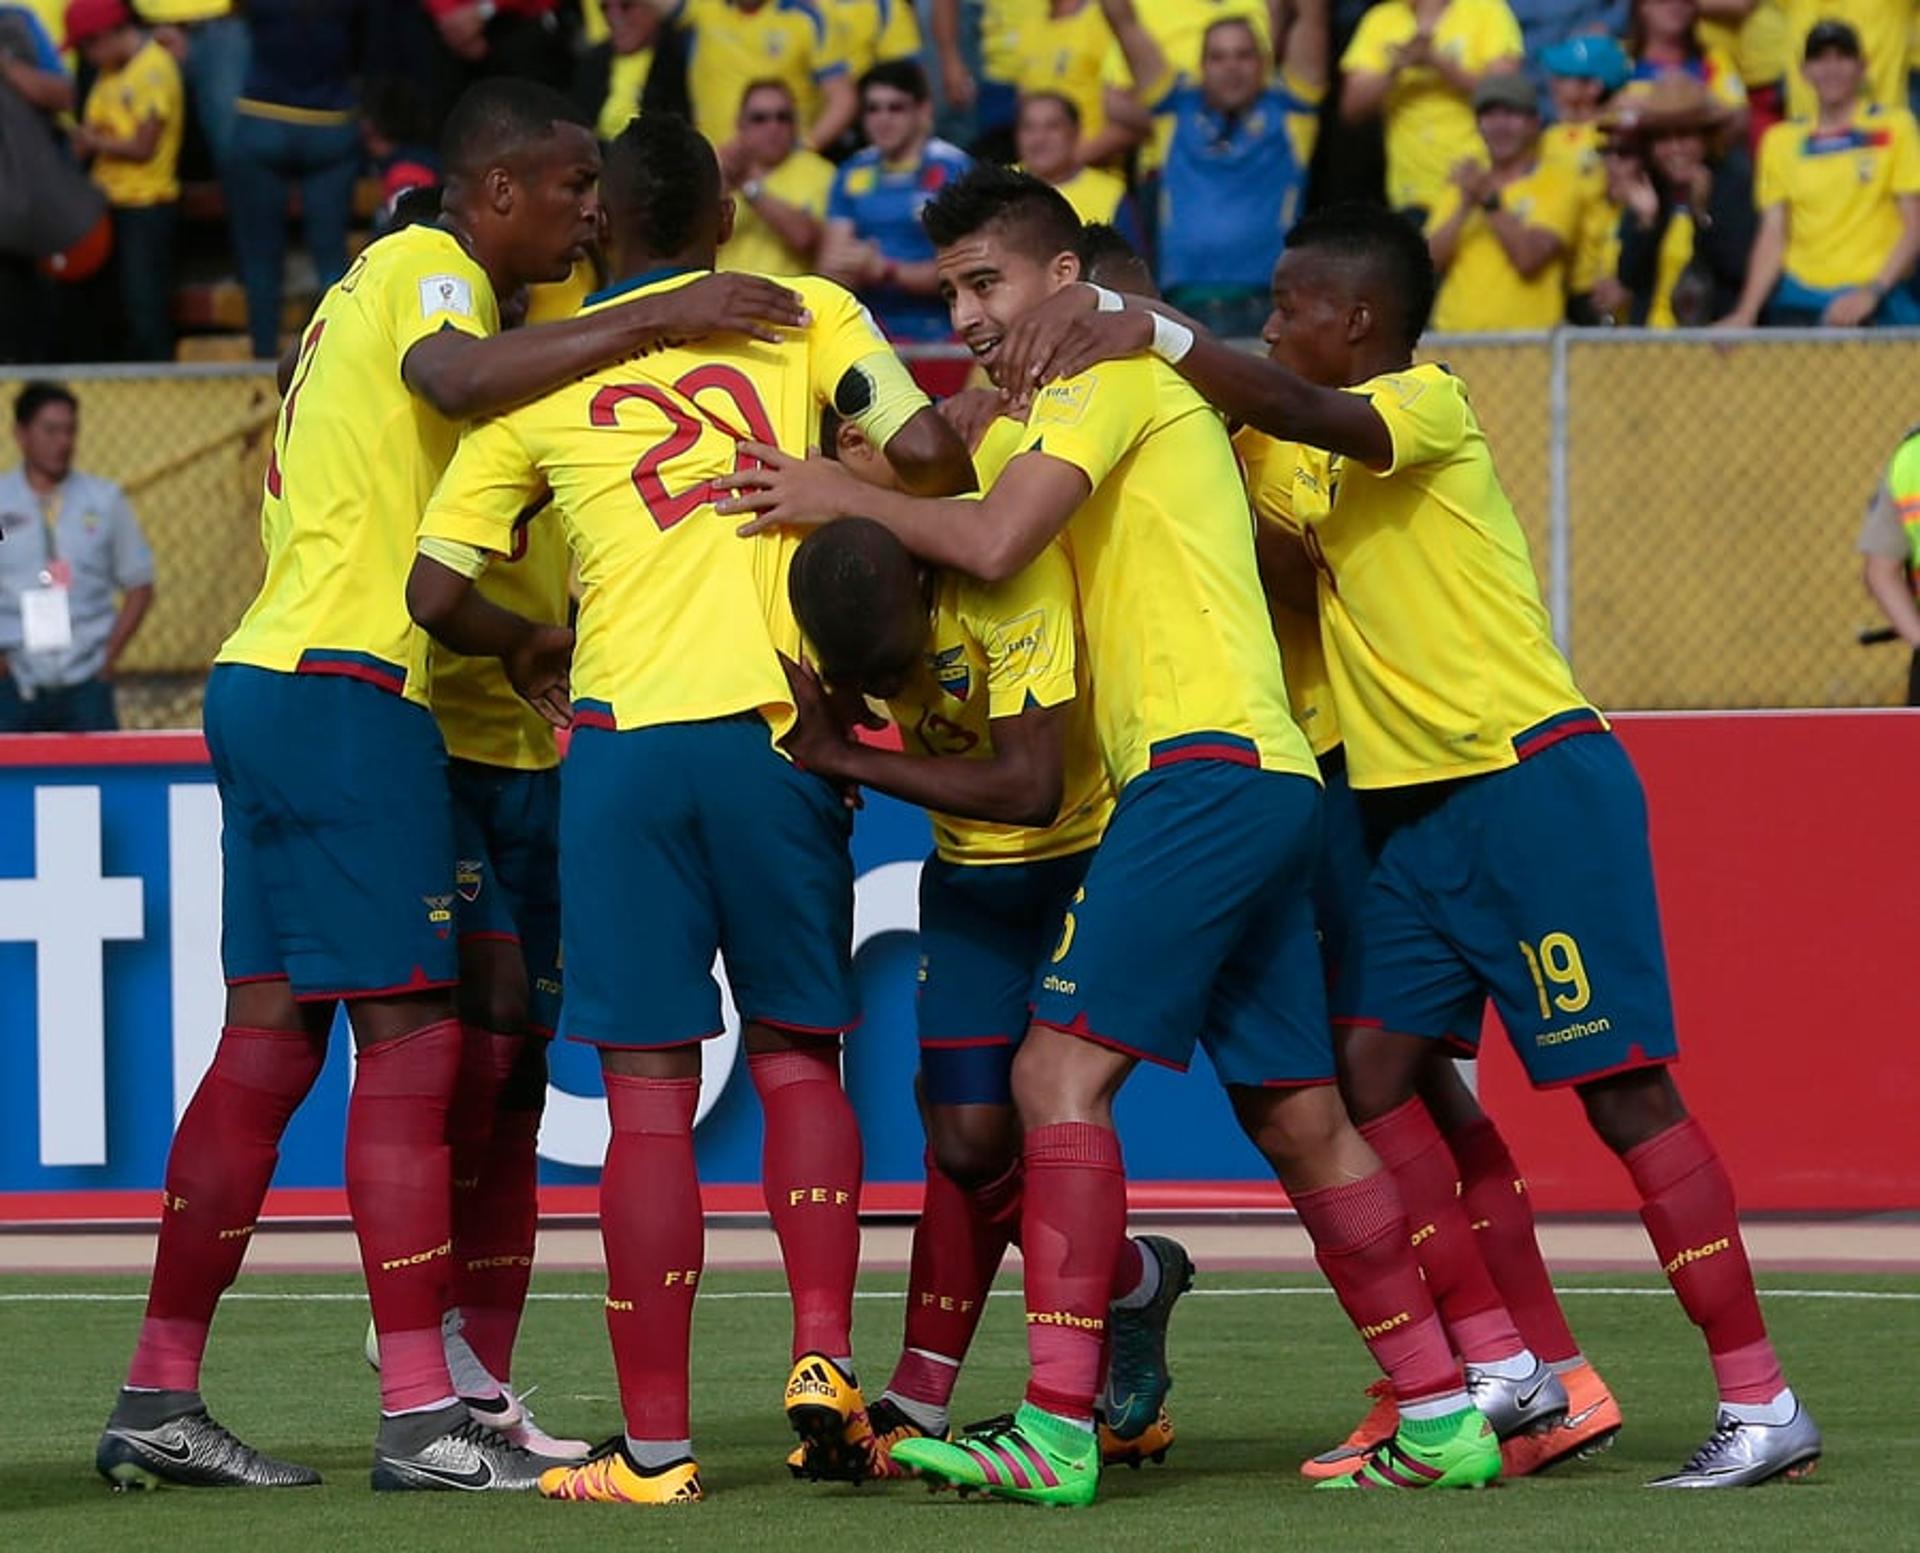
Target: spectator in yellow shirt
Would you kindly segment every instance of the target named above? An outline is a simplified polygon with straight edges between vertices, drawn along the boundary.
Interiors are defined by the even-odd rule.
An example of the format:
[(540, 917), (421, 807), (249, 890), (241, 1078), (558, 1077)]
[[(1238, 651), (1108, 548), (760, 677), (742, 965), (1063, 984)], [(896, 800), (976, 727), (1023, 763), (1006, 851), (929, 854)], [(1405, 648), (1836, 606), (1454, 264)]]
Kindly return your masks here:
[(1384, 114), (1388, 204), (1420, 218), (1443, 196), (1460, 161), (1484, 159), (1471, 102), (1481, 78), (1519, 70), (1523, 54), (1522, 31), (1506, 0), (1380, 0), (1363, 17), (1340, 62), (1344, 77), (1339, 112), (1348, 123), (1361, 123)]
[(118, 280), (126, 327), (126, 357), (138, 361), (167, 360), (173, 355), (170, 310), (174, 239), (180, 189), (176, 171), (185, 111), (181, 75), (172, 55), (136, 24), (122, 0), (71, 0), (66, 15), (67, 45), (81, 54), (97, 74), (72, 139), (77, 153), (91, 161), (93, 178), (112, 206)]
[(1464, 157), (1455, 167), (1452, 183), (1433, 207), (1428, 224), (1429, 248), (1441, 280), (1432, 324), (1442, 333), (1548, 329), (1565, 320), (1567, 267), (1579, 240), (1580, 196), (1575, 174), (1563, 166), (1543, 161), (1540, 155), (1540, 117), (1535, 89), (1528, 77), (1514, 73), (1486, 76), (1474, 91), (1473, 106), (1485, 150), (1485, 162)]
[(1904, 286), (1920, 253), (1920, 134), (1909, 111), (1861, 101), (1867, 68), (1859, 34), (1843, 21), (1820, 22), (1807, 36), (1803, 75), (1816, 94), (1816, 116), (1775, 125), (1762, 143), (1755, 196), (1762, 217), (1743, 294), (1724, 324), (1748, 328), (1757, 322), (1855, 327), (1863, 324), (1920, 325), (1920, 306)]
[(813, 271), (836, 170), (831, 162), (798, 143), (798, 114), (792, 91), (784, 81), (766, 80), (751, 84), (743, 99), (735, 136), (720, 152), (721, 169), (735, 200), (733, 233), (718, 251), (718, 268), (770, 275), (798, 275)]
[[(1811, 33), (1823, 22), (1838, 21), (1850, 26), (1860, 43), (1867, 101), (1884, 108), (1905, 108), (1908, 104), (1908, 69), (1914, 13), (1913, 0), (1782, 0), (1786, 21), (1786, 47), (1789, 60), (1805, 56)], [(1815, 113), (1817, 94), (1803, 70), (1787, 72), (1787, 117), (1806, 118)]]
[(849, 76), (857, 82), (874, 64), (891, 60), (920, 58), (922, 41), (914, 0), (815, 0), (826, 12), (831, 46), (836, 57), (845, 63)]
[(777, 78), (787, 82), (804, 120), (803, 143), (817, 153), (833, 145), (853, 124), (858, 106), (853, 77), (835, 52), (826, 17), (810, 0), (647, 0), (659, 12), (678, 23), (689, 43), (688, 88), (696, 127), (716, 147), (730, 139), (748, 86), (761, 79)]
[(1067, 97), (1049, 91), (1022, 96), (1016, 130), (1016, 144), (1020, 166), (1058, 189), (1084, 223), (1100, 223), (1119, 227), (1133, 244), (1140, 241), (1124, 179), (1109, 169), (1084, 166), (1081, 156), (1081, 121), (1078, 107)]
[(1119, 47), (1098, 0), (1048, 0), (1046, 14), (1026, 24), (1021, 33), (1018, 87), (1022, 96), (1049, 91), (1069, 99), (1078, 110), (1082, 132), (1081, 158), (1088, 166), (1109, 167), (1145, 138), (1151, 122), (1121, 82), (1126, 72), (1114, 64)]
[(1629, 78), (1631, 63), (1617, 41), (1601, 35), (1580, 35), (1545, 47), (1536, 58), (1546, 77), (1555, 120), (1540, 137), (1540, 160), (1564, 167), (1574, 178), (1581, 200), (1579, 239), (1568, 266), (1569, 319), (1581, 323), (1623, 320), (1629, 297), (1616, 277), (1620, 209), (1610, 197), (1608, 174), (1602, 157), (1600, 120), (1604, 106)]

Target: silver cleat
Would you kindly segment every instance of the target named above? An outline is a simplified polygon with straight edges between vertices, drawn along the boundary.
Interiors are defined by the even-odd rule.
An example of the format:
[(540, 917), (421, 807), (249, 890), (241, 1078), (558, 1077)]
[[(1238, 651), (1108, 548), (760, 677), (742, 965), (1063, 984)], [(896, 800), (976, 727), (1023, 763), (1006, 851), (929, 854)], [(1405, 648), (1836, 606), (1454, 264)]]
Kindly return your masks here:
[(97, 1444), (95, 1467), (118, 1491), (156, 1489), (167, 1486), (196, 1487), (294, 1487), (320, 1484), (321, 1476), (311, 1468), (269, 1458), (242, 1441), (212, 1419), (203, 1406), (146, 1427), (110, 1421)]
[(508, 1442), (501, 1434), (473, 1420), (463, 1404), (428, 1414), (383, 1418), (375, 1449), (370, 1485), (377, 1491), (519, 1492), (535, 1490), (542, 1472), (563, 1462), (537, 1456)]
[(1821, 1433), (1804, 1406), (1797, 1404), (1792, 1418), (1784, 1424), (1742, 1422), (1723, 1412), (1718, 1415), (1714, 1431), (1680, 1471), (1651, 1481), (1646, 1486), (1654, 1488), (1703, 1489), (1755, 1486), (1776, 1477), (1798, 1478), (1812, 1473), (1824, 1448)]
[(1565, 1419), (1569, 1404), (1564, 1384), (1546, 1363), (1537, 1361), (1535, 1369), (1525, 1377), (1510, 1379), (1469, 1366), (1465, 1367), (1468, 1394), (1474, 1406), (1488, 1419), (1500, 1441), (1548, 1429)]

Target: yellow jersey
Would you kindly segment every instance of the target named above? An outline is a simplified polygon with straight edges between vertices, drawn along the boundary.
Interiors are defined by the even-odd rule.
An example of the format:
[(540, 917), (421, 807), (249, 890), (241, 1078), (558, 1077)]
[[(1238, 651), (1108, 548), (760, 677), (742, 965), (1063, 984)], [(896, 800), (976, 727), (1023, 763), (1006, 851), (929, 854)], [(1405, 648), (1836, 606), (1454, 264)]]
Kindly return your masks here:
[[(1442, 277), (1431, 324), (1439, 332), (1475, 332), (1553, 328), (1565, 319), (1568, 272), (1579, 259), (1582, 233), (1583, 200), (1578, 178), (1567, 166), (1542, 157), (1528, 173), (1501, 191), (1501, 206), (1527, 226), (1549, 230), (1561, 240), (1560, 254), (1531, 277), (1523, 277), (1508, 257), (1485, 211), (1469, 211), (1458, 237), (1453, 259)], [(1462, 203), (1459, 187), (1450, 184), (1431, 208), (1427, 224), (1430, 232), (1450, 220)]]
[(1600, 155), (1597, 123), (1557, 123), (1544, 129), (1540, 143), (1540, 161), (1563, 167), (1573, 180), (1579, 197), (1578, 237), (1568, 261), (1567, 288), (1569, 295), (1581, 296), (1591, 292), (1600, 280), (1617, 272), (1618, 250), (1617, 229), (1622, 210), (1609, 199), (1605, 168)]
[(781, 80), (792, 90), (802, 127), (814, 119), (819, 103), (818, 83), (845, 71), (845, 64), (834, 55), (827, 20), (814, 0), (769, 0), (749, 11), (734, 0), (683, 0), (675, 15), (688, 35), (687, 83), (696, 128), (718, 148), (734, 139), (740, 105), (747, 87), (762, 79)]
[(420, 516), (459, 438), (459, 427), (406, 387), (401, 364), (414, 344), (447, 328), (484, 338), (498, 332), (500, 313), (487, 275), (448, 231), (418, 224), (385, 236), (365, 249), (317, 305), (274, 433), (261, 518), (267, 568), (261, 590), (216, 659), (286, 672), (330, 672), (361, 678), (427, 705), (426, 636), (415, 628), (403, 600)]
[(980, 37), (982, 76), (990, 82), (1014, 86), (1020, 78), (1024, 48), (1031, 45), (1028, 27), (1047, 18), (1049, 7), (1048, 0), (982, 0)]
[[(742, 196), (735, 194), (735, 223), (732, 237), (718, 252), (719, 269), (779, 276), (809, 273), (813, 262), (790, 249)], [(836, 171), (833, 163), (800, 145), (785, 160), (762, 180), (765, 192), (824, 221)]]
[(1046, 388), (1034, 400), (1023, 445), (1081, 469), (1093, 488), (1064, 529), (1080, 592), (1100, 746), (1116, 794), (1145, 770), (1185, 759), (1210, 757), (1318, 777), (1312, 753), (1289, 713), (1287, 688), (1257, 572), (1251, 517), (1237, 460), (1220, 417), (1167, 365), (1149, 356), (1104, 363)]
[(1016, 717), (1029, 706), (1065, 708), (1063, 791), (1058, 817), (1042, 830), (931, 813), (938, 855), (956, 865), (1031, 862), (1080, 852), (1098, 843), (1112, 810), (1112, 795), (1094, 729), (1072, 566), (1057, 539), (1015, 577), (991, 585), (957, 572), (941, 571), (935, 580), (928, 648), (914, 677), (888, 705), (909, 754), (979, 759), (992, 756), (992, 720)]
[(922, 50), (922, 37), (913, 0), (818, 0), (826, 14), (832, 56), (843, 62), (856, 82), (872, 65), (884, 61), (918, 58)]
[(1673, 305), (1674, 290), (1693, 256), (1696, 236), (1692, 215), (1686, 209), (1675, 209), (1669, 221), (1657, 252), (1655, 285), (1647, 319), (1647, 328), (1669, 329), (1679, 326)]
[(1350, 390), (1370, 400), (1391, 433), (1393, 464), (1383, 472), (1317, 449), (1302, 449), (1294, 477), (1294, 509), (1320, 571), (1318, 591), (1321, 626), (1352, 784), (1359, 789), (1403, 786), (1505, 769), (1519, 760), (1515, 739), (1565, 711), (1590, 710), (1554, 642), (1525, 541), (1462, 383), (1441, 367), (1425, 364), (1372, 379)]
[[(1462, 160), (1486, 161), (1470, 102), (1430, 66), (1392, 73), (1392, 53), (1413, 38), (1418, 28), (1413, 7), (1407, 0), (1382, 0), (1365, 12), (1340, 62), (1343, 73), (1367, 72), (1392, 77), (1385, 104), (1385, 141), (1389, 203), (1396, 208), (1432, 207), (1449, 188), (1453, 167)], [(1499, 60), (1520, 61), (1525, 52), (1518, 22), (1505, 0), (1451, 0), (1433, 30), (1433, 48), (1477, 75)]]
[(641, 99), (650, 76), (655, 57), (655, 49), (643, 48), (632, 53), (614, 56), (610, 59), (607, 91), (597, 115), (596, 132), (602, 141), (610, 141), (618, 136), (641, 110)]
[(1810, 118), (1818, 111), (1814, 93), (1799, 70), (1807, 35), (1819, 21), (1838, 20), (1850, 24), (1859, 36), (1866, 68), (1865, 92), (1869, 102), (1886, 110), (1907, 107), (1908, 52), (1914, 11), (1913, 0), (1782, 0), (1785, 22), (1787, 111), (1789, 118)]
[(1083, 167), (1067, 180), (1055, 186), (1060, 194), (1065, 197), (1083, 223), (1112, 223), (1127, 192), (1125, 181), (1117, 174), (1102, 168)]
[(1786, 17), (1780, 0), (1760, 0), (1737, 26), (1702, 15), (1696, 20), (1696, 30), (1703, 47), (1730, 56), (1747, 90), (1779, 84), (1799, 62), (1797, 56), (1790, 61)]
[(1754, 200), (1761, 211), (1784, 204), (1789, 218), (1784, 273), (1805, 285), (1822, 291), (1871, 283), (1901, 234), (1898, 197), (1920, 193), (1920, 141), (1913, 116), (1905, 110), (1864, 106), (1845, 130), (1821, 134), (1811, 120), (1794, 120), (1771, 127), (1762, 139)]
[[(1292, 716), (1318, 758), (1342, 742), (1318, 618), (1269, 599), (1269, 616), (1282, 657)], [(1243, 464), (1249, 500), (1257, 523), (1268, 523), (1296, 536), (1303, 534), (1292, 505), (1295, 471), (1303, 452), (1298, 444), (1275, 439), (1251, 427), (1244, 427), (1234, 436), (1234, 446)]]
[(139, 207), (176, 201), (180, 193), (177, 166), (184, 124), (184, 94), (180, 70), (171, 53), (149, 37), (122, 68), (99, 74), (88, 94), (83, 117), (84, 126), (119, 141), (134, 137), (150, 118), (159, 117), (162, 126), (153, 155), (141, 163), (98, 155), (92, 162), (92, 179), (113, 205)]
[(1022, 93), (1049, 92), (1065, 97), (1078, 108), (1083, 143), (1106, 127), (1105, 93), (1110, 66), (1109, 55), (1118, 45), (1097, 0), (1085, 0), (1076, 11), (1057, 17), (1047, 14), (1046, 6), (1022, 28), (1016, 85)]
[[(496, 556), (511, 554), (521, 512), (550, 494), (579, 565), (582, 592), (572, 673), (576, 725), (625, 729), (759, 712), (777, 740), (792, 725), (793, 707), (776, 649), (797, 657), (801, 638), (786, 600), (785, 573), (798, 537), (785, 535), (740, 540), (736, 520), (715, 514), (713, 480), (738, 468), (737, 443), (749, 437), (797, 452), (816, 439), (820, 408), (851, 373), (877, 378), (905, 370), (853, 296), (829, 281), (803, 276), (795, 280), (813, 320), (778, 343), (715, 340), (610, 365), (468, 430), (428, 509), (419, 534), (478, 547)], [(595, 294), (587, 311), (688, 283), (701, 271), (652, 271)], [(875, 392), (859, 424), (880, 447), (926, 400), (908, 404)]]
[[(526, 771), (557, 766), (560, 756), (551, 725), (514, 691), (497, 658), (460, 655), (429, 641), (429, 699), (450, 757)], [(542, 506), (523, 513), (512, 550), (482, 573), (475, 586), (484, 598), (537, 624), (566, 624), (569, 609), (571, 561), (561, 521)], [(594, 263), (582, 257), (566, 281), (531, 287), (525, 322), (528, 326), (572, 318), (598, 283)]]

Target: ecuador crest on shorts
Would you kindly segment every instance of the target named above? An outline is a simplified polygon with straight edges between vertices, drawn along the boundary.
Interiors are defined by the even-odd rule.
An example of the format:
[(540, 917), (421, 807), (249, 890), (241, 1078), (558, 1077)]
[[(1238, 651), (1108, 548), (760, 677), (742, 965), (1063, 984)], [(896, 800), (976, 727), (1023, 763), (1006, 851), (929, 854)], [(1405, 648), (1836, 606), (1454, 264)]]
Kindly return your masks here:
[(477, 901), (482, 891), (484, 876), (484, 864), (482, 859), (457, 859), (455, 869), (456, 892), (461, 900), (470, 905)]

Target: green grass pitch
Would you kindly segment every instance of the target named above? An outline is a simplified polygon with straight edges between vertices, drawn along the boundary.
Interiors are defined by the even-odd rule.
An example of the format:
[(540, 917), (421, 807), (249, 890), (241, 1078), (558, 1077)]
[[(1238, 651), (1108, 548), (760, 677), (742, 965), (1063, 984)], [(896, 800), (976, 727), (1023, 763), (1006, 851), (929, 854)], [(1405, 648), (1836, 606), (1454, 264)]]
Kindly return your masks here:
[[(812, 1485), (789, 1480), (779, 1399), (786, 1371), (787, 1316), (773, 1275), (714, 1274), (697, 1309), (694, 1419), (708, 1502), (671, 1511), (552, 1504), (518, 1496), (371, 1495), (366, 1478), (376, 1392), (359, 1353), (366, 1309), (349, 1277), (246, 1278), (216, 1324), (205, 1390), (218, 1418), (264, 1449), (316, 1465), (328, 1481), (311, 1491), (112, 1493), (91, 1471), (92, 1449), (136, 1330), (139, 1280), (0, 1277), (0, 1339), (14, 1427), (0, 1469), (0, 1546), (14, 1553), (45, 1549), (522, 1550), (605, 1547), (616, 1537), (648, 1549), (973, 1550), (1324, 1548), (1350, 1553), (1660, 1548), (1837, 1550), (1920, 1546), (1920, 1432), (1911, 1383), (1920, 1301), (1910, 1280), (1778, 1274), (1765, 1307), (1791, 1376), (1825, 1428), (1828, 1455), (1812, 1479), (1750, 1491), (1656, 1495), (1639, 1483), (1680, 1463), (1709, 1430), (1713, 1400), (1703, 1350), (1671, 1298), (1603, 1291), (1658, 1285), (1621, 1276), (1566, 1279), (1571, 1322), (1623, 1404), (1627, 1428), (1607, 1456), (1479, 1494), (1314, 1495), (1294, 1471), (1298, 1459), (1341, 1436), (1357, 1416), (1370, 1367), (1330, 1297), (1304, 1275), (1205, 1274), (1174, 1321), (1176, 1447), (1165, 1466), (1108, 1473), (1095, 1508), (1070, 1512), (930, 1495), (920, 1484)], [(551, 1429), (599, 1438), (617, 1429), (618, 1415), (595, 1278), (540, 1276), (520, 1348), (521, 1379), (541, 1384), (535, 1407)], [(1024, 1361), (1017, 1299), (994, 1299), (956, 1401), (962, 1419), (1003, 1411), (1016, 1400)], [(900, 1334), (900, 1278), (865, 1280), (856, 1342), (871, 1382), (881, 1384)]]

